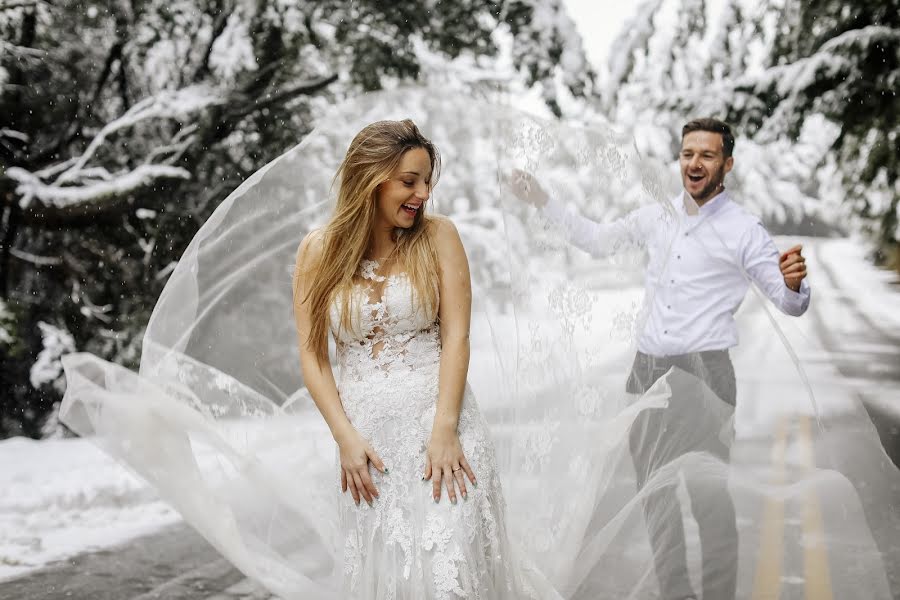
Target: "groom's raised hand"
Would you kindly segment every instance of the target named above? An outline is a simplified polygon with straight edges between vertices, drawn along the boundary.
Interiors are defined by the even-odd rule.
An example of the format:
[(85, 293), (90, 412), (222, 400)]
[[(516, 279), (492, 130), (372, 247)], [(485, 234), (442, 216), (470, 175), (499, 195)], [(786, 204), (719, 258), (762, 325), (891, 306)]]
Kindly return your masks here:
[(501, 182), (517, 197), (539, 208), (543, 207), (547, 203), (548, 195), (532, 174), (526, 171), (516, 168), (501, 173)]
[(802, 245), (796, 245), (780, 255), (780, 269), (787, 287), (796, 292), (800, 290), (801, 283), (807, 274), (805, 259), (802, 255)]

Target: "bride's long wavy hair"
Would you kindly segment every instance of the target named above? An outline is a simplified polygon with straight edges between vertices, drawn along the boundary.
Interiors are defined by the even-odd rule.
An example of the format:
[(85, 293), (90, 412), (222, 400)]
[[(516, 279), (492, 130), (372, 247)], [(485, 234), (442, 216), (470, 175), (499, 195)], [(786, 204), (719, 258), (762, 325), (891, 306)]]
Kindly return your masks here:
[[(295, 301), (299, 299), (299, 282), (301, 277), (306, 282), (303, 301), (307, 304), (311, 320), (311, 328), (308, 344), (320, 361), (327, 362), (331, 304), (335, 298), (340, 298), (340, 328), (349, 329), (351, 325), (351, 288), (359, 265), (371, 240), (375, 223), (378, 189), (396, 170), (405, 152), (418, 147), (426, 150), (430, 158), (432, 171), (429, 186), (433, 188), (439, 175), (440, 156), (434, 144), (424, 136), (411, 119), (399, 121), (379, 121), (366, 126), (355, 136), (335, 177), (335, 182), (339, 182), (335, 212), (317, 240), (319, 260), (308, 267), (306, 272), (296, 271), (294, 285)], [(397, 244), (391, 256), (399, 261), (402, 268), (408, 275), (421, 309), (436, 311), (438, 302), (438, 267), (437, 255), (431, 233), (432, 220), (419, 210), (410, 228), (395, 230)]]

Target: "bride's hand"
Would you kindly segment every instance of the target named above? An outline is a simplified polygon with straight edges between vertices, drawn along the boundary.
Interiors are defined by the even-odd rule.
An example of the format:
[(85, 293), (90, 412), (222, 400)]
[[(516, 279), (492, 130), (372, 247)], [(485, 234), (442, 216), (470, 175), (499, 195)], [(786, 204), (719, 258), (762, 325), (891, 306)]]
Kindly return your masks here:
[(360, 497), (364, 498), (370, 505), (379, 495), (378, 491), (373, 482), (368, 467), (370, 462), (375, 468), (387, 475), (388, 470), (367, 440), (354, 429), (350, 427), (344, 436), (337, 440), (340, 452), (341, 474), (341, 488), (343, 493), (349, 489), (356, 504), (360, 504)]
[(547, 203), (548, 195), (541, 185), (538, 182), (534, 175), (526, 171), (516, 168), (503, 172), (501, 176), (503, 181), (512, 193), (519, 198), (539, 208), (543, 207)]
[(456, 503), (456, 487), (463, 498), (467, 500), (467, 491), (465, 479), (467, 477), (473, 486), (477, 486), (475, 475), (465, 457), (456, 431), (436, 429), (432, 433), (426, 455), (426, 467), (423, 479), (432, 481), (434, 502), (439, 502), (442, 493), (441, 488), (442, 484), (446, 487), (451, 503)]

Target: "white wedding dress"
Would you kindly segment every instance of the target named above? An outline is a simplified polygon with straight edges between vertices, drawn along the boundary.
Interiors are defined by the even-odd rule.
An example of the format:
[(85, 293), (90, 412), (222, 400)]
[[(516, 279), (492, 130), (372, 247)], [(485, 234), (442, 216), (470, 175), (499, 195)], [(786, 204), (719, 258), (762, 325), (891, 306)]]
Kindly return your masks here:
[(479, 486), (468, 486), (468, 499), (451, 503), (444, 489), (440, 502), (433, 502), (431, 481), (422, 480), (438, 395), (441, 351), (440, 326), (433, 311), (419, 309), (406, 274), (379, 275), (379, 263), (365, 259), (358, 270), (362, 282), (355, 284), (350, 331), (340, 328), (341, 319), (337, 300), (331, 307), (332, 332), (337, 342), (338, 390), (345, 411), (353, 426), (368, 440), (390, 471), (386, 474), (370, 469), (380, 495), (370, 507), (364, 500), (357, 506), (349, 493), (341, 494), (339, 516), (343, 550), (343, 597), (380, 599), (521, 598), (535, 597), (533, 587), (522, 582), (508, 542), (504, 516), (505, 508), (494, 454), (486, 424), (467, 384), (458, 425), (459, 439)]

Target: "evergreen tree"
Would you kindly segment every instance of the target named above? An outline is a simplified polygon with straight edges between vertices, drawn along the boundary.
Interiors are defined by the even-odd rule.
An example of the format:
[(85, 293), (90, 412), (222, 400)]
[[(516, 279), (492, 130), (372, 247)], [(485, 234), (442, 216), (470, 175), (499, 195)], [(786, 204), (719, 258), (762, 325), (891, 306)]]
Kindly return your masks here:
[(674, 156), (679, 126), (688, 116), (713, 114), (738, 126), (741, 152), (754, 161), (741, 160), (739, 169), (750, 184), (741, 189), (751, 208), (776, 221), (789, 214), (791, 206), (814, 210), (836, 222), (847, 218), (872, 234), (881, 254), (894, 268), (900, 268), (900, 226), (898, 220), (900, 185), (897, 178), (900, 125), (897, 92), (900, 81), (900, 0), (861, 0), (851, 4), (834, 0), (645, 0), (614, 46), (605, 106), (621, 121), (634, 126), (639, 139), (644, 138), (647, 151)]
[(745, 94), (750, 110), (738, 111), (743, 122), (767, 135), (797, 136), (809, 115), (821, 114), (841, 128), (832, 146), (833, 158), (842, 177), (849, 207), (873, 233), (882, 255), (895, 269), (900, 269), (900, 180), (900, 99), (896, 96), (900, 82), (900, 0), (858, 0), (850, 4), (833, 0), (786, 0), (775, 7), (777, 24), (768, 68), (761, 76), (735, 84), (736, 98)]

